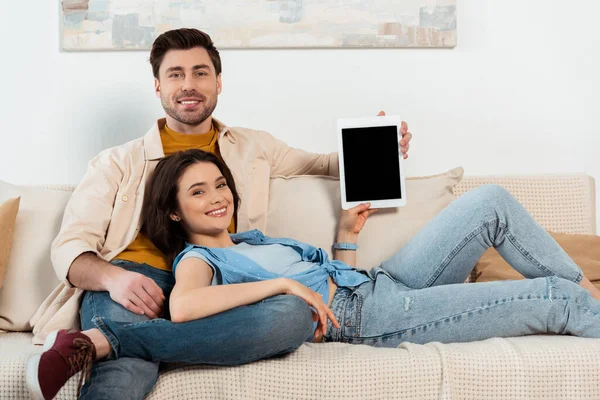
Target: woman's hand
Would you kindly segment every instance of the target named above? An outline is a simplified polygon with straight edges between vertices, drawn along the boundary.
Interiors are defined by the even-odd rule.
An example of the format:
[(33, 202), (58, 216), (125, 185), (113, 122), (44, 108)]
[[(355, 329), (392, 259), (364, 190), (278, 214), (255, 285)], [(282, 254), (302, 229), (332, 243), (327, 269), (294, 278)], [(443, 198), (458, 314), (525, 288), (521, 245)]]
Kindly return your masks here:
[(342, 210), (339, 227), (338, 240), (339, 242), (341, 238), (349, 238), (343, 241), (352, 241), (352, 237), (355, 240), (358, 235), (363, 228), (369, 216), (373, 213), (377, 211), (377, 209), (369, 209), (371, 203), (364, 203), (347, 210)]
[(324, 303), (321, 295), (315, 291), (312, 290), (306, 286), (292, 279), (284, 278), (285, 280), (285, 285), (284, 294), (293, 295), (299, 297), (316, 310), (318, 315), (315, 316), (313, 311), (313, 320), (318, 320), (318, 324), (315, 333), (315, 339), (323, 338), (321, 337), (326, 334), (327, 319), (330, 319), (335, 327), (339, 329), (340, 327), (339, 323), (330, 308)]

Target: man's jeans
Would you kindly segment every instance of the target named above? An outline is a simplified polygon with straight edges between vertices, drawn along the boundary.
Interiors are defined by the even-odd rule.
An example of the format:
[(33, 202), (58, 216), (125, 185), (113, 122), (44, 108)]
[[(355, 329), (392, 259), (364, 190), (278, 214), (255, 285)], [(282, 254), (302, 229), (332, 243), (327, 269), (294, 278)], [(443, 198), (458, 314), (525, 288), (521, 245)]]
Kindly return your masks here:
[[(561, 248), (506, 190), (496, 185), (486, 185), (466, 193), (447, 207), (419, 232), (392, 258), (369, 272), (372, 280), (352, 289), (338, 288), (331, 307), (341, 325), (341, 330), (329, 325), (325, 340), (385, 347), (397, 347), (401, 342), (425, 343), (433, 341), (448, 342), (464, 342), (496, 337), (518, 336), (540, 333), (555, 333), (598, 338), (600, 334), (600, 303), (578, 284), (583, 277), (580, 269)], [(495, 247), (507, 262), (527, 278), (538, 278), (515, 281), (463, 284), (484, 251), (491, 246)]]
[[(107, 360), (93, 364), (91, 380), (82, 387), (81, 399), (141, 399), (152, 390), (158, 376), (159, 362), (180, 362), (225, 365), (238, 365), (293, 351), (314, 334), (311, 310), (303, 300), (294, 296), (276, 296), (251, 305), (236, 308), (204, 319), (177, 324), (162, 318), (150, 320), (146, 317), (132, 313), (111, 299), (108, 292), (86, 292), (80, 311), (82, 330), (97, 328), (107, 337), (113, 349)], [(112, 264), (146, 275), (155, 281), (168, 299), (175, 282), (171, 273), (128, 261), (116, 260)], [(163, 308), (168, 318), (168, 301)]]

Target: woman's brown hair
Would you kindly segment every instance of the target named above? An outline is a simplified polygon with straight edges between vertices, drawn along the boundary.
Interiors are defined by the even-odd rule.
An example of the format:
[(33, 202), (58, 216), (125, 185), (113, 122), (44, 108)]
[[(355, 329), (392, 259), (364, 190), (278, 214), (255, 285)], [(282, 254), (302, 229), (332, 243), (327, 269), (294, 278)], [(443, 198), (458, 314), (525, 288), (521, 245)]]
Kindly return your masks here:
[(224, 162), (211, 153), (196, 149), (192, 149), (175, 153), (160, 161), (148, 182), (143, 202), (142, 217), (142, 231), (152, 242), (157, 248), (165, 254), (171, 264), (177, 256), (184, 248), (187, 240), (187, 235), (180, 222), (173, 221), (170, 217), (172, 213), (177, 212), (179, 208), (177, 197), (179, 180), (187, 168), (199, 162), (207, 162), (216, 165), (225, 179), (233, 195), (234, 207), (234, 220), (237, 226), (237, 210), (240, 201), (231, 172)]

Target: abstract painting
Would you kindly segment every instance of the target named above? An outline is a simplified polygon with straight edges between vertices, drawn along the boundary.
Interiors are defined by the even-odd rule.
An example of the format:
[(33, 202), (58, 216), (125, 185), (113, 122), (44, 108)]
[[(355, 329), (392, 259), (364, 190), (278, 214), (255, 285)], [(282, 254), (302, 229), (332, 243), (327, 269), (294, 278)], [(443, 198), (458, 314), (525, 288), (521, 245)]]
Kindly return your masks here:
[(149, 49), (156, 36), (168, 30), (182, 27), (197, 28), (210, 34), (218, 48), (333, 48), (440, 47), (454, 47), (456, 43), (456, 0), (152, 0), (62, 0), (62, 48), (69, 51), (86, 50), (122, 50)]

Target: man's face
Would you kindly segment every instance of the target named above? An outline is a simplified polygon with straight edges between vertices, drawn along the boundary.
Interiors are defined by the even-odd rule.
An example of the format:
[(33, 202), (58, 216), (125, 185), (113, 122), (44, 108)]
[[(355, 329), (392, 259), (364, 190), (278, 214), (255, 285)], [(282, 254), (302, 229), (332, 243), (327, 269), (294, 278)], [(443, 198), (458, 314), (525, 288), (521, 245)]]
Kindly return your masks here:
[(187, 50), (169, 50), (165, 55), (159, 69), (159, 79), (155, 79), (155, 90), (167, 115), (183, 124), (195, 126), (200, 124), (211, 116), (217, 104), (218, 96), (222, 90), (221, 75), (217, 76), (212, 62), (206, 49), (199, 47)]

